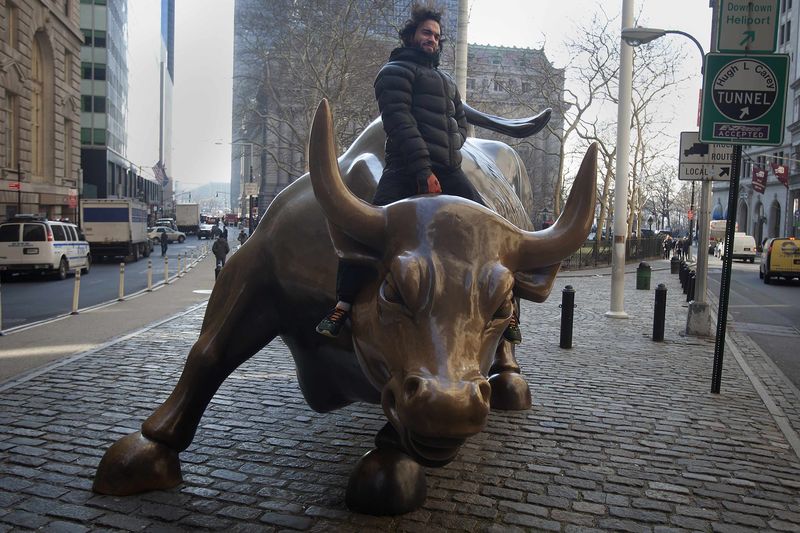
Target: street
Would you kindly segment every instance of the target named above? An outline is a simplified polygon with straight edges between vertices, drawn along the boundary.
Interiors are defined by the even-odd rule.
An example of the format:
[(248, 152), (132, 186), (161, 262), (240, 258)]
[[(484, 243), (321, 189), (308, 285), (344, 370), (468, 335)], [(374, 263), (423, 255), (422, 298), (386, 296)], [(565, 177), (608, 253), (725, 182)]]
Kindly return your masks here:
[[(754, 264), (733, 261), (729, 302), (729, 314), (732, 318), (728, 323), (728, 328), (747, 334), (772, 360), (780, 369), (796, 386), (800, 387), (800, 356), (798, 356), (798, 346), (800, 342), (800, 283), (778, 280), (767, 286), (759, 277), (759, 257)], [(722, 264), (718, 258), (709, 255), (709, 290), (718, 297)]]
[[(14, 276), (11, 281), (2, 284), (0, 288), (0, 296), (2, 303), (2, 331), (66, 314), (72, 311), (75, 277), (72, 273), (64, 280), (55, 280), (50, 277), (35, 275)], [(120, 261), (110, 261), (93, 263), (89, 274), (81, 276), (80, 285), (79, 310), (117, 299), (119, 294)], [(129, 295), (147, 287), (148, 259), (152, 264), (152, 285), (156, 285), (164, 282), (164, 262), (161, 256), (160, 248), (157, 244), (149, 258), (141, 258), (138, 262), (125, 263), (124, 294)], [(178, 270), (178, 257), (183, 258), (185, 253), (190, 261), (192, 256), (198, 257), (202, 246), (210, 247), (209, 241), (199, 241), (194, 237), (190, 237), (186, 242), (170, 244), (167, 252), (169, 276), (174, 276)]]

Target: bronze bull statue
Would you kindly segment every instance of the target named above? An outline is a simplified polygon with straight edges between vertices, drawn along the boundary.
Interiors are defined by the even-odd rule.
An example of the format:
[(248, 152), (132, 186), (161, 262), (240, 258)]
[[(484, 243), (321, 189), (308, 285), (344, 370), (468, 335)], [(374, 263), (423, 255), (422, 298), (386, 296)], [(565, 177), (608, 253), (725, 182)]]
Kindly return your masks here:
[[(273, 201), (254, 235), (234, 254), (216, 281), (197, 342), (192, 347), (178, 383), (168, 399), (143, 423), (141, 430), (117, 441), (101, 459), (92, 490), (119, 496), (172, 487), (182, 482), (178, 453), (189, 446), (208, 403), (227, 376), (279, 334), (292, 352), (302, 393), (313, 410), (325, 412), (359, 401), (381, 404), (388, 422), (375, 438), (376, 447), (361, 458), (351, 476), (345, 501), (352, 510), (373, 514), (399, 514), (423, 505), (427, 489), (422, 466), (442, 466), (453, 460), (464, 440), (484, 429), (490, 409), (528, 409), (532, 403), (529, 388), (502, 333), (511, 318), (515, 296), (541, 302), (548, 296), (561, 262), (583, 243), (590, 229), (595, 205), (596, 146), (589, 147), (562, 215), (550, 229), (531, 232), (530, 220), (509, 183), (528, 179), (516, 153), (503, 143), (470, 139), (464, 148), (464, 169), (493, 211), (471, 201), (446, 195), (421, 195), (379, 208), (367, 203), (382, 172), (384, 134), (379, 120), (370, 125), (337, 162), (333, 144), (333, 124), (327, 102), (323, 101), (316, 113), (310, 139), (310, 174), (294, 182)], [(372, 266), (376, 275), (365, 284), (353, 306), (351, 328), (334, 340), (314, 333), (315, 322), (333, 305), (337, 256)]]

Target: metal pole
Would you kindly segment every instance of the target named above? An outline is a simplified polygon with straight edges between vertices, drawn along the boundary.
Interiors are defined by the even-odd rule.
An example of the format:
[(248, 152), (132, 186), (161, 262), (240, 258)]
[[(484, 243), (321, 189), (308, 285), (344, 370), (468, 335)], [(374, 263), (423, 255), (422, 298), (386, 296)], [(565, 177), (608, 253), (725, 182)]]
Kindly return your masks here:
[(691, 183), (691, 193), (690, 210), (692, 214), (692, 217), (689, 221), (689, 228), (688, 233), (689, 245), (688, 250), (687, 261), (692, 261), (693, 228), (695, 215), (695, 183), (693, 180)]
[[(610, 310), (605, 313), (607, 317), (624, 319), (629, 317), (624, 310), (625, 252), (627, 229), (628, 181), (629, 163), (629, 151), (632, 96), (632, 70), (633, 58), (632, 47), (620, 39), (621, 54), (620, 63), (617, 129), (617, 155), (615, 177), (614, 224), (612, 255), (612, 276)], [(623, 0), (622, 7), (621, 28), (633, 27), (633, 0)]]
[(572, 348), (572, 343), (573, 329), (575, 289), (571, 285), (567, 285), (562, 291), (561, 318), (560, 342), (559, 347), (567, 349)]
[(733, 245), (736, 221), (736, 207), (738, 196), (740, 165), (742, 150), (741, 145), (735, 145), (732, 158), (730, 185), (728, 203), (728, 214), (724, 247), (723, 269), (721, 275), (717, 325), (712, 376), (711, 393), (720, 393), (722, 367), (723, 363), (725, 338), (727, 319)]
[(147, 274), (147, 291), (150, 292), (152, 291), (152, 260), (148, 259)]
[(125, 264), (120, 262), (120, 269), (119, 288), (118, 301), (124, 300), (124, 278)]
[(168, 261), (168, 257), (164, 256), (164, 283), (165, 285), (169, 284), (169, 276)]
[(21, 214), (22, 210), (21, 205), (21, 165), (18, 159), (17, 168), (17, 185), (18, 195), (17, 193), (18, 199), (17, 203), (18, 205), (17, 214)]
[(73, 298), (71, 315), (78, 315), (79, 296), (80, 288), (81, 270), (79, 267), (75, 272), (75, 280), (73, 294)]
[(1, 286), (1, 281), (0, 283), (0, 336), (4, 336), (3, 330), (2, 327), (2, 296), (1, 298), (2, 293)]

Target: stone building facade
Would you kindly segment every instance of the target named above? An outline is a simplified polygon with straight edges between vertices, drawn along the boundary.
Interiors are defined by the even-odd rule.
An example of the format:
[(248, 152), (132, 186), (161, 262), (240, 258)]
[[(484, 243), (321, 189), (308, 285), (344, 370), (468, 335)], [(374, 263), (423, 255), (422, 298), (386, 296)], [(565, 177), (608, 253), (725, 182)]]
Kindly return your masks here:
[(80, 184), (80, 116), (81, 111), (79, 58), (83, 36), (80, 30), (78, 0), (0, 0), (0, 123), (0, 222), (18, 213), (36, 213), (52, 218), (77, 218), (77, 197)]

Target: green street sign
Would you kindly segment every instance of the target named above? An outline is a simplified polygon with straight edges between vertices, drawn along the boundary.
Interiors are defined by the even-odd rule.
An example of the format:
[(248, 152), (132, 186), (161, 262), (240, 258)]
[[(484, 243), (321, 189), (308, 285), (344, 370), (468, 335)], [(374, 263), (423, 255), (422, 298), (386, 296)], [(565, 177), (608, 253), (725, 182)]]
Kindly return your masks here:
[(748, 56), (737, 54), (707, 54), (706, 59), (700, 132), (700, 141), (706, 143), (723, 143), (753, 145), (779, 145), (783, 142), (789, 60), (789, 55)]
[(717, 39), (717, 50), (722, 53), (765, 54), (770, 54), (775, 51), (777, 39), (779, 12), (779, 0), (720, 0)]

